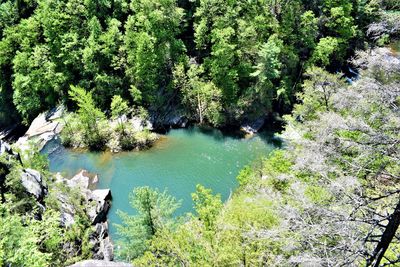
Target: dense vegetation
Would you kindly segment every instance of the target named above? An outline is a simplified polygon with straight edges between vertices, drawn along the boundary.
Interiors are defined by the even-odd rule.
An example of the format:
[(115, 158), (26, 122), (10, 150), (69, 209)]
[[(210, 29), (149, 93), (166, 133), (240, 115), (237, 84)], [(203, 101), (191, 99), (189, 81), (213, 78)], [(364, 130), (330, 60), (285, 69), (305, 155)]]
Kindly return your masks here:
[[(303, 73), (311, 64), (326, 67), (334, 71), (340, 70), (356, 47), (364, 47), (364, 28), (378, 16), (379, 3), (372, 0), (326, 0), (314, 1), (298, 0), (224, 1), (202, 0), (197, 1), (179, 0), (106, 0), (102, 1), (82, 0), (57, 1), (53, 0), (25, 0), (21, 1), (1, 0), (0, 8), (0, 126), (20, 120), (28, 124), (38, 113), (53, 107), (62, 102), (73, 108), (75, 106), (69, 98), (70, 85), (78, 86), (91, 92), (96, 107), (103, 111), (109, 110), (113, 97), (118, 96), (137, 108), (143, 107), (152, 113), (164, 113), (166, 109), (181, 106), (192, 120), (218, 125), (235, 124), (246, 119), (253, 119), (273, 111), (289, 111), (300, 88)], [(384, 1), (387, 5), (396, 7), (396, 2)]]
[[(74, 111), (64, 118), (68, 122), (62, 135), (64, 143), (98, 149), (105, 146), (130, 148), (146, 141), (150, 132), (135, 132), (122, 118), (127, 113), (145, 117), (181, 108), (192, 121), (219, 126), (234, 125), (263, 116), (273, 111), (294, 113), (285, 117), (286, 124), (283, 136), (287, 141), (287, 149), (275, 151), (270, 157), (243, 169), (238, 176), (240, 187), (225, 204), (209, 190), (199, 185), (193, 195), (195, 213), (175, 219), (174, 212), (181, 204), (167, 193), (145, 187), (134, 189), (130, 203), (139, 211), (135, 217), (120, 212), (123, 222), (118, 228), (123, 246), (118, 252), (120, 257), (141, 266), (237, 266), (358, 265), (377, 266), (400, 264), (399, 236), (400, 212), (398, 181), (400, 177), (399, 161), (400, 105), (400, 63), (387, 48), (355, 53), (357, 48), (367, 49), (366, 32), (377, 46), (385, 44), (400, 30), (398, 0), (261, 0), (257, 1), (177, 0), (67, 0), (0, 0), (0, 127), (21, 121), (27, 125), (40, 113), (62, 103)], [(83, 210), (80, 193), (57, 183), (48, 171), (46, 159), (29, 150), (24, 153), (0, 153), (0, 266), (62, 266), (92, 256), (88, 242), (91, 229), (89, 220)], [(43, 199), (37, 199), (21, 187), (21, 173), (31, 168), (39, 171), (49, 191)], [(66, 196), (75, 210), (75, 224), (65, 228), (60, 221), (61, 204), (60, 195)], [(352, 65), (359, 67), (361, 78), (348, 84), (338, 72), (346, 68), (349, 57), (356, 55)], [(118, 144), (108, 144), (111, 136)], [(389, 11), (382, 14), (381, 7)]]
[[(0, 266), (65, 266), (80, 260), (92, 257), (91, 246), (89, 242), (89, 236), (93, 230), (89, 219), (84, 210), (83, 197), (79, 189), (73, 189), (58, 182), (48, 170), (48, 163), (46, 157), (34, 150), (16, 153), (17, 149), (13, 152), (0, 151)], [(37, 173), (41, 178), (41, 182), (46, 188), (46, 195), (35, 195), (28, 191), (22, 184), (23, 174), (29, 170), (32, 173)], [(71, 226), (62, 223), (62, 212), (67, 206), (74, 215), (74, 222)], [(34, 183), (28, 184), (35, 189)], [(0, 146), (4, 147), (0, 140)]]
[(179, 203), (162, 193), (145, 188), (134, 190), (132, 197), (132, 205), (139, 210), (139, 215), (132, 217), (123, 214), (124, 224), (119, 226), (120, 234), (127, 243), (122, 254), (128, 260), (134, 259), (135, 266), (351, 266), (397, 266), (400, 261), (400, 240), (399, 236), (400, 212), (398, 180), (400, 176), (400, 135), (400, 60), (392, 55), (389, 49), (382, 48), (358, 53), (354, 64), (360, 66), (360, 79), (348, 86), (339, 75), (333, 75), (318, 67), (314, 67), (307, 70), (302, 93), (298, 95), (302, 103), (295, 106), (292, 116), (286, 116), (287, 126), (282, 136), (288, 141), (286, 149), (273, 152), (269, 158), (243, 169), (238, 176), (240, 187), (224, 205), (218, 195), (212, 195), (211, 191), (199, 186), (193, 196), (195, 214), (172, 221), (171, 214)]

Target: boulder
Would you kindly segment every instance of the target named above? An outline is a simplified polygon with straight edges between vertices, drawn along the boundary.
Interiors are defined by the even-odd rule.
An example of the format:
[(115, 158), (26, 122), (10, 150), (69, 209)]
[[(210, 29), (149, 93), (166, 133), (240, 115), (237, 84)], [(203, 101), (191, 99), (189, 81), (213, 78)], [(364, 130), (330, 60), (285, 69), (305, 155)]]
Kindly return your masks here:
[(186, 116), (180, 113), (173, 113), (165, 117), (164, 122), (163, 121), (164, 126), (169, 126), (173, 128), (185, 128), (189, 122)]
[(254, 134), (258, 132), (263, 126), (265, 122), (265, 118), (263, 117), (261, 117), (255, 120), (246, 122), (241, 126), (241, 130), (248, 134)]
[(59, 122), (59, 120), (64, 112), (66, 108), (62, 105), (50, 111), (39, 114), (32, 122), (29, 128), (23, 137), (18, 139), (17, 144), (22, 150), (28, 149), (29, 147), (28, 142), (32, 140), (36, 144), (38, 145), (39, 151), (51, 140), (60, 133), (63, 127), (63, 124)]
[(110, 239), (110, 237), (107, 237), (103, 239), (100, 239), (100, 247), (98, 253), (102, 258), (103, 259), (108, 261), (112, 261), (113, 259), (114, 252), (113, 251), (113, 245)]
[(81, 189), (88, 189), (89, 187), (89, 183), (90, 179), (86, 170), (82, 170), (72, 178), (69, 180), (67, 180), (67, 185), (71, 187), (78, 187)]
[(82, 169), (84, 170), (79, 171), (74, 177), (68, 180), (67, 181), (67, 185), (71, 187), (79, 187), (84, 193), (86, 189), (94, 189), (96, 185), (97, 182), (98, 184), (98, 178), (97, 174), (95, 174), (91, 173), (86, 170)]
[(99, 260), (105, 260), (112, 261), (114, 256), (113, 245), (109, 237), (108, 232), (108, 224), (105, 220), (105, 222), (97, 223), (95, 226), (95, 231), (91, 234), (90, 238), (90, 242), (93, 246), (92, 247), (92, 251), (94, 255), (93, 258)]
[(111, 200), (112, 198), (110, 189), (100, 189), (92, 191), (91, 196), (89, 200), (89, 207), (87, 212), (92, 222), (92, 224), (96, 224), (101, 222), (105, 222), (107, 219), (107, 215), (109, 210), (111, 206)]
[(8, 143), (1, 140), (0, 141), (0, 155), (5, 154), (3, 153), (12, 154), (12, 150), (10, 145)]
[[(90, 190), (91, 180), (98, 180), (97, 175), (91, 174), (85, 170), (82, 170), (71, 179), (65, 179), (59, 172), (55, 176), (55, 181), (66, 185), (71, 188), (79, 188), (83, 198), (86, 214), (88, 215), (95, 230), (90, 236), (90, 240), (89, 241), (92, 246), (93, 258), (97, 260), (105, 260), (109, 261), (113, 260), (113, 245), (109, 237), (108, 231), (107, 214), (111, 206), (112, 195), (110, 189), (104, 189)], [(75, 216), (76, 212), (67, 194), (60, 192), (56, 195), (61, 203), (61, 224), (67, 227), (71, 225), (75, 222)], [(67, 246), (65, 249), (69, 249)]]
[(42, 179), (42, 178), (41, 174), (37, 171), (32, 169), (25, 169), (21, 174), (21, 181), (23, 186), (27, 192), (31, 194), (38, 200), (42, 200), (47, 193), (47, 188)]
[(63, 192), (59, 192), (57, 195), (59, 202), (60, 200), (61, 205), (60, 209), (61, 213), (60, 217), (61, 225), (68, 227), (75, 223), (75, 214), (76, 212), (74, 207), (71, 203), (68, 197)]
[(117, 262), (102, 260), (84, 260), (86, 261), (82, 261), (69, 266), (70, 267), (132, 267), (134, 266), (128, 263), (118, 262)]
[(145, 130), (143, 129), (147, 129), (152, 130), (153, 129), (153, 125), (149, 120), (143, 119), (139, 116), (134, 116), (133, 118), (129, 120), (135, 132), (139, 132)]
[(7, 140), (13, 136), (14, 134), (18, 129), (18, 125), (16, 124), (10, 126), (0, 130), (0, 140)]

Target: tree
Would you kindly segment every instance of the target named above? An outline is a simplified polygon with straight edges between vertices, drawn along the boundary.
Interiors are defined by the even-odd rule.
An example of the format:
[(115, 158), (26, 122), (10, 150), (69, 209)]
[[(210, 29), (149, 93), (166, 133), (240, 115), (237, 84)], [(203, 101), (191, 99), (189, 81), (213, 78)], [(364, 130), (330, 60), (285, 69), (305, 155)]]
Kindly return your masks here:
[(206, 120), (213, 125), (219, 125), (222, 121), (222, 117), (220, 113), (222, 112), (222, 91), (212, 82), (203, 80), (201, 76), (204, 71), (202, 67), (195, 64), (191, 64), (187, 73), (185, 73), (184, 66), (180, 64), (174, 69), (174, 83), (175, 87), (179, 88), (183, 96), (183, 103), (187, 106), (189, 110), (193, 110), (197, 120), (202, 124)]
[(328, 37), (324, 38), (321, 38), (318, 43), (312, 55), (311, 59), (311, 63), (315, 64), (319, 64), (323, 67), (327, 66), (331, 62), (331, 58), (338, 50), (339, 43), (337, 39), (333, 37)]
[(215, 225), (216, 218), (221, 210), (222, 206), (221, 196), (219, 194), (215, 195), (212, 195), (212, 190), (208, 189), (201, 185), (196, 185), (196, 192), (192, 194), (192, 198), (194, 203), (194, 207), (199, 218), (204, 224), (206, 232), (210, 232), (211, 235), (216, 230)]
[(11, 265), (24, 266), (33, 266), (37, 267), (48, 266), (51, 254), (41, 252), (38, 246), (40, 238), (40, 233), (35, 231), (32, 218), (27, 218), (28, 227), (24, 227), (23, 218), (16, 214), (11, 214), (9, 206), (0, 203), (0, 264), (3, 266)]
[(306, 78), (303, 84), (303, 92), (298, 93), (298, 98), (301, 99), (302, 103), (301, 105), (296, 105), (294, 110), (294, 114), (303, 120), (311, 120), (315, 118), (320, 111), (330, 111), (334, 105), (333, 96), (339, 89), (345, 85), (344, 81), (341, 79), (339, 75), (332, 74), (318, 67), (312, 67), (307, 69), (305, 73)]
[(274, 87), (274, 82), (279, 78), (281, 73), (280, 71), (282, 64), (280, 58), (282, 50), (283, 42), (279, 39), (277, 35), (273, 35), (269, 38), (267, 43), (263, 44), (259, 51), (259, 55), (258, 64), (254, 68), (255, 71), (251, 74), (252, 77), (256, 77), (257, 81), (255, 87), (254, 92), (252, 95), (253, 101), (254, 103), (256, 98), (261, 104), (261, 106), (267, 109), (267, 110), (271, 110), (273, 99), (276, 95)]
[(103, 112), (95, 106), (92, 96), (91, 92), (86, 92), (83, 88), (74, 86), (71, 85), (69, 93), (71, 99), (77, 103), (79, 119), (84, 129), (84, 133), (85, 137), (84, 139), (86, 143), (89, 147), (98, 149), (105, 145), (105, 137), (102, 132), (99, 126), (100, 123), (105, 120), (105, 116)]
[[(399, 238), (396, 233), (400, 224), (399, 207), (399, 192), (397, 180), (400, 173), (396, 163), (400, 160), (398, 137), (400, 126), (398, 118), (398, 97), (400, 92), (396, 87), (397, 80), (386, 76), (385, 83), (375, 79), (366, 70), (361, 72), (361, 79), (348, 86), (342, 86), (330, 93), (330, 106), (328, 110), (323, 100), (319, 102), (322, 107), (317, 116), (297, 124), (299, 138), (288, 132), (294, 145), (295, 164), (294, 168), (305, 181), (307, 199), (303, 200), (302, 207), (309, 207), (299, 212), (292, 229), (303, 233), (302, 246), (297, 249), (304, 256), (298, 258), (301, 262), (317, 262), (328, 265), (332, 264), (378, 266), (384, 266), (400, 262), (398, 251)], [(357, 62), (362, 62), (371, 67), (385, 65), (388, 69), (397, 68), (398, 64), (391, 61), (390, 51), (374, 54), (369, 58), (359, 58)], [(320, 196), (324, 196), (325, 200), (317, 199), (315, 194), (310, 194), (312, 186), (316, 188)], [(293, 195), (299, 200), (299, 192), (303, 190), (302, 186), (297, 185), (297, 189)]]
[(135, 188), (129, 197), (131, 206), (136, 209), (137, 215), (131, 216), (124, 212), (118, 210), (118, 214), (121, 218), (123, 222), (121, 225), (117, 225), (118, 235), (121, 237), (121, 249), (116, 252), (126, 260), (130, 261), (142, 255), (148, 247), (148, 243), (158, 232), (171, 227), (174, 225), (174, 220), (173, 215), (176, 209), (180, 207), (180, 202), (173, 197), (167, 194), (166, 190), (161, 192), (157, 189), (154, 190), (146, 186)]
[(127, 101), (124, 101), (119, 95), (115, 95), (112, 100), (111, 105), (111, 115), (113, 119), (118, 119), (120, 126), (122, 129), (123, 135), (124, 133), (124, 129), (123, 122), (121, 116), (127, 113), (128, 111), (129, 110)]

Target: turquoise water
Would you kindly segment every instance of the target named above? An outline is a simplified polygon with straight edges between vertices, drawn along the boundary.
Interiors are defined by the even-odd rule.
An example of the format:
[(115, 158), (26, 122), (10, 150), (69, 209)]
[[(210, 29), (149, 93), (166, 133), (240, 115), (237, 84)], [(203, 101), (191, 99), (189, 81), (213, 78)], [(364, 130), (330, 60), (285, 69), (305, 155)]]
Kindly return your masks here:
[(111, 238), (116, 239), (114, 223), (121, 223), (115, 212), (119, 209), (134, 214), (134, 210), (129, 205), (128, 196), (134, 187), (145, 185), (162, 190), (167, 189), (169, 193), (182, 201), (182, 206), (176, 213), (181, 214), (192, 211), (191, 193), (195, 191), (196, 184), (201, 184), (212, 189), (216, 193), (220, 193), (225, 201), (237, 185), (236, 177), (241, 168), (259, 158), (268, 155), (275, 147), (279, 146), (279, 142), (272, 134), (267, 132), (248, 138), (240, 138), (232, 136), (227, 136), (216, 130), (209, 130), (195, 127), (187, 129), (172, 130), (166, 135), (161, 137), (151, 149), (143, 151), (114, 154), (107, 152), (98, 153), (90, 152), (79, 152), (65, 149), (54, 142), (49, 144), (45, 147), (44, 152), (49, 153), (50, 167), (51, 172), (62, 172), (65, 176), (70, 177), (77, 173), (80, 169), (85, 169), (91, 172), (99, 174), (99, 181), (98, 188), (111, 188), (113, 199), (112, 208), (109, 213)]

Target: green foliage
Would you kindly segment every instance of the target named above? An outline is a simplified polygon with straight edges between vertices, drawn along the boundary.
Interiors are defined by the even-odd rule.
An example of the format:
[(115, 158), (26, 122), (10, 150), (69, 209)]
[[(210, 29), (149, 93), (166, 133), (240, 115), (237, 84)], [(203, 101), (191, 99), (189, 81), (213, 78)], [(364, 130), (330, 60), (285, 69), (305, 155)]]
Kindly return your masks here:
[(118, 215), (122, 218), (123, 224), (117, 226), (118, 234), (121, 238), (121, 248), (117, 252), (120, 257), (128, 261), (130, 261), (142, 255), (148, 247), (149, 240), (160, 231), (173, 227), (174, 223), (173, 215), (176, 209), (179, 208), (180, 204), (176, 199), (168, 195), (166, 191), (162, 192), (146, 187), (139, 187), (134, 189), (130, 197), (131, 206), (136, 209), (138, 214), (134, 216), (131, 216), (118, 210)]
[(344, 81), (340, 79), (339, 75), (331, 74), (325, 70), (321, 68), (317, 67), (310, 67), (305, 73), (306, 79), (303, 84), (303, 92), (298, 94), (298, 98), (302, 101), (302, 105), (296, 105), (294, 109), (294, 114), (302, 119), (307, 120), (315, 119), (319, 112), (326, 111), (330, 111), (333, 106), (332, 97), (335, 92), (342, 86), (344, 86)]
[(69, 92), (71, 99), (76, 102), (77, 106), (79, 107), (78, 112), (78, 118), (84, 133), (83, 134), (84, 137), (83, 140), (87, 146), (93, 149), (100, 149), (104, 146), (106, 138), (104, 131), (104, 128), (100, 127), (100, 123), (104, 123), (105, 117), (104, 113), (99, 109), (95, 105), (94, 101), (90, 92), (86, 92), (83, 88), (79, 87), (71, 86), (71, 90)]
[(221, 115), (222, 107), (222, 91), (212, 82), (203, 80), (200, 76), (204, 73), (204, 69), (200, 66), (200, 67), (195, 64), (191, 64), (186, 74), (183, 64), (179, 64), (174, 70), (174, 83), (175, 87), (179, 88), (183, 96), (182, 101), (191, 112), (195, 114), (196, 118), (200, 123), (204, 123), (204, 121), (216, 126), (220, 125), (224, 121)]
[[(0, 204), (0, 264), (5, 266), (9, 265), (26, 266), (33, 266), (37, 267), (44, 266), (48, 266), (51, 258), (51, 254), (41, 252), (37, 246), (39, 242), (41, 233), (36, 230), (32, 218), (26, 218), (26, 221), (20, 216), (10, 213), (9, 207), (5, 206), (4, 204)], [(26, 222), (29, 227), (23, 227)]]
[(324, 188), (320, 186), (316, 186), (310, 185), (306, 188), (305, 194), (311, 201), (315, 203), (320, 204), (328, 205), (333, 198), (331, 194)]
[[(357, 48), (365, 46), (363, 29), (379, 16), (379, 4), (374, 1), (329, 0), (319, 1), (309, 1), (295, 0), (290, 2), (265, 0), (249, 2), (244, 0), (223, 2), (206, 0), (184, 2), (175, 0), (101, 1), (81, 0), (56, 1), (44, 0), (15, 2), (8, 0), (0, 3), (0, 122), (8, 124), (20, 119), (27, 125), (38, 114), (63, 102), (69, 104), (69, 85), (74, 84), (90, 91), (96, 107), (104, 111), (109, 108), (114, 96), (119, 95), (124, 98), (130, 96), (129, 103), (157, 112), (163, 112), (168, 105), (184, 105), (188, 114), (195, 120), (218, 126), (241, 123), (245, 119), (260, 117), (271, 111), (287, 112), (296, 101), (295, 95), (300, 89), (304, 70), (314, 64), (339, 69)], [(395, 10), (391, 1), (386, 1), (382, 5)], [(384, 35), (379, 42), (386, 42)]]
[(199, 218), (204, 224), (206, 230), (211, 232), (215, 231), (215, 219), (219, 213), (222, 207), (221, 197), (219, 194), (215, 195), (212, 195), (212, 190), (208, 189), (201, 185), (196, 185), (196, 192), (192, 194), (192, 198), (194, 203), (194, 207)]
[(320, 66), (325, 66), (329, 65), (330, 62), (333, 55), (334, 56), (338, 51), (338, 49), (339, 43), (337, 39), (333, 37), (327, 37), (325, 38), (321, 38), (316, 47), (314, 52), (313, 53), (311, 60), (312, 63), (322, 65)]
[(111, 107), (111, 115), (113, 119), (117, 118), (128, 112), (128, 105), (127, 101), (125, 101), (119, 96), (117, 95), (112, 98)]
[(236, 179), (239, 183), (240, 186), (246, 186), (252, 180), (253, 172), (252, 168), (249, 166), (245, 166), (239, 173)]

